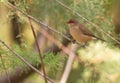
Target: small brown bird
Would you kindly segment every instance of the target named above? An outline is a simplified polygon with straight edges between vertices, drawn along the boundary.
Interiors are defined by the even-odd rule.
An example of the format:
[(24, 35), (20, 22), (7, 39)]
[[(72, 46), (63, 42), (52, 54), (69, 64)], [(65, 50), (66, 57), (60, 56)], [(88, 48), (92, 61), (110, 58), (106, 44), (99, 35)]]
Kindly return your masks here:
[(67, 22), (67, 23), (70, 28), (70, 33), (74, 40), (78, 42), (85, 43), (88, 41), (92, 40), (97, 39), (104, 41), (103, 39), (97, 37), (89, 30), (83, 25), (79, 22), (77, 20), (71, 19)]

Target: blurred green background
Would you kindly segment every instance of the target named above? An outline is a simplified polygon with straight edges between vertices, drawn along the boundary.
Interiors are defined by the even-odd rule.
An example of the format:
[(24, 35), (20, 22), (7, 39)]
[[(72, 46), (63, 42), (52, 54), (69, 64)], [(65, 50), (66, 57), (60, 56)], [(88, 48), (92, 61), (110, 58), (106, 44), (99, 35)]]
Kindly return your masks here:
[[(84, 48), (78, 48), (75, 53), (76, 53), (85, 64), (80, 63), (76, 60), (73, 62), (72, 69), (68, 78), (67, 83), (120, 83), (120, 79), (119, 81), (120, 75), (120, 62), (119, 64), (120, 56), (120, 45), (118, 44), (110, 38), (108, 37), (103, 33), (98, 30), (97, 30), (91, 25), (83, 19), (76, 15), (74, 11), (78, 12), (80, 14), (87, 19), (97, 25), (107, 33), (113, 37), (117, 40), (120, 41), (120, 9), (119, 11), (120, 4), (119, 6), (120, 1), (118, 0), (59, 0), (63, 3), (72, 9), (73, 11), (69, 11), (69, 10), (62, 6), (54, 0), (8, 0), (9, 1), (14, 5), (21, 9), (22, 11), (26, 11), (26, 9), (28, 10), (30, 15), (39, 20), (49, 25), (54, 29), (64, 34), (68, 31), (69, 28), (66, 23), (69, 19), (73, 18), (78, 20), (96, 35), (101, 38), (102, 38), (107, 41), (105, 42), (97, 41), (93, 41), (89, 42), (87, 46)], [(12, 8), (7, 4), (7, 0), (3, 1), (5, 0), (0, 0), (0, 39), (2, 40), (15, 50), (18, 53), (32, 64), (37, 64), (37, 66), (41, 63), (39, 59), (38, 53), (36, 53), (34, 45), (35, 44), (33, 35), (30, 26), (28, 19), (28, 18), (16, 10)], [(62, 36), (58, 34), (57, 34), (43, 26), (41, 26), (34, 22), (32, 22), (33, 26), (34, 26), (37, 37), (41, 39), (39, 42), (44, 46), (41, 47), (42, 51), (42, 54), (47, 56), (44, 61), (45, 61), (45, 65), (47, 70), (47, 75), (57, 82), (58, 83), (59, 83), (60, 80), (65, 67), (66, 62), (68, 58), (68, 56), (62, 52), (60, 52), (56, 54), (50, 52), (46, 53), (44, 53), (44, 49), (51, 45), (52, 43), (51, 41), (47, 39), (39, 32), (39, 28), (44, 28), (56, 39), (61, 42), (62, 40)], [(5, 46), (0, 43), (0, 56), (1, 56), (8, 71), (13, 71), (17, 67), (27, 67), (25, 64), (12, 54), (9, 50), (5, 48)], [(40, 78), (41, 77), (37, 75), (39, 74), (33, 73), (19, 83), (44, 83), (44, 79)], [(0, 61), (0, 71), (1, 77), (4, 72), (6, 72), (4, 70), (2, 61)], [(69, 48), (71, 44), (69, 44), (68, 48)], [(41, 38), (43, 37), (44, 39)], [(27, 68), (26, 71), (27, 73)]]

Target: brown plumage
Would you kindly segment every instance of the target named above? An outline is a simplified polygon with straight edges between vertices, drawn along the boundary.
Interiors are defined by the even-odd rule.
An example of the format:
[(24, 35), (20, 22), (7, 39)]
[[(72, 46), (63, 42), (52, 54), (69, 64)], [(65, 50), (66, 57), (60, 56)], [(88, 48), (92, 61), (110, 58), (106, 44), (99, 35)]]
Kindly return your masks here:
[(67, 23), (70, 28), (70, 33), (74, 40), (76, 40), (78, 42), (84, 43), (91, 40), (96, 39), (98, 39), (104, 41), (103, 39), (97, 37), (89, 30), (83, 25), (79, 22), (76, 20), (72, 19), (67, 22)]

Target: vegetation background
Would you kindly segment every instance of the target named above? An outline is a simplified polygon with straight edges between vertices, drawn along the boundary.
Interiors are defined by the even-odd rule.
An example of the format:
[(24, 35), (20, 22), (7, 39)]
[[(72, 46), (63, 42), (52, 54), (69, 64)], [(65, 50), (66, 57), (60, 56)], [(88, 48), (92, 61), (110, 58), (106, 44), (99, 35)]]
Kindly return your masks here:
[[(47, 76), (53, 80), (58, 83), (115, 83), (120, 83), (120, 62), (119, 64), (120, 56), (120, 42), (120, 27), (120, 13), (119, 6), (120, 0), (0, 0), (0, 39), (21, 56), (27, 61), (42, 72), (44, 67), (41, 67), (41, 64), (45, 66), (46, 77)], [(39, 76), (39, 74), (35, 73), (33, 70), (17, 57), (16, 57), (14, 53), (5, 47), (5, 46), (0, 40), (0, 83), (45, 83), (43, 76)], [(75, 44), (78, 46), (73, 51), (72, 47), (72, 41), (65, 40), (64, 36), (72, 39), (68, 33), (69, 29), (66, 22), (72, 18), (76, 19), (78, 20), (96, 35), (101, 38), (103, 38), (107, 42), (95, 41), (90, 41), (85, 47), (81, 47), (81, 45)], [(70, 56), (70, 52), (72, 52), (78, 56), (73, 60), (68, 77), (65, 82), (61, 82), (67, 64)], [(15, 6), (21, 10), (27, 13), (27, 15), (30, 15), (40, 21), (40, 24), (32, 20), (32, 24), (27, 16), (20, 12), (16, 8), (12, 7)], [(41, 53), (44, 58), (43, 60), (44, 64), (42, 62), (40, 58), (39, 59), (39, 54), (35, 40), (37, 40), (41, 51)], [(34, 29), (36, 34), (36, 39), (34, 36), (31, 27), (35, 28)], [(68, 49), (72, 49), (67, 52), (62, 46), (63, 45)], [(106, 35), (112, 36), (116, 40), (114, 40)], [(92, 23), (98, 26), (98, 28), (90, 24)], [(69, 7), (70, 8), (65, 8), (64, 4)], [(11, 3), (13, 6), (8, 5)], [(41, 24), (42, 21), (45, 24)], [(49, 29), (49, 25), (51, 28), (53, 29)], [(105, 32), (101, 32), (101, 28), (103, 31)], [(89, 20), (90, 21), (86, 21), (86, 19)], [(11, 80), (8, 82), (9, 78)]]

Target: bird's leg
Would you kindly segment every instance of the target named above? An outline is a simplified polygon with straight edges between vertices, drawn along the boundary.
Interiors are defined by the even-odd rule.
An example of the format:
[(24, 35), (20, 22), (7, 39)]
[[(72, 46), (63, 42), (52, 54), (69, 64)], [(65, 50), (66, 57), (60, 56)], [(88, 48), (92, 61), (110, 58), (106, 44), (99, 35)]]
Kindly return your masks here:
[(74, 45), (76, 42), (76, 40), (72, 39), (71, 41)]

